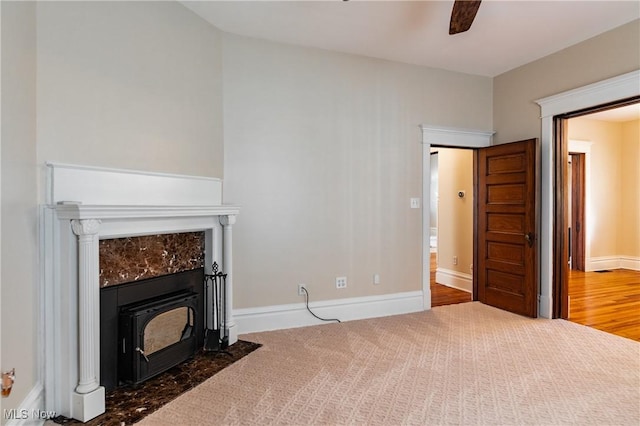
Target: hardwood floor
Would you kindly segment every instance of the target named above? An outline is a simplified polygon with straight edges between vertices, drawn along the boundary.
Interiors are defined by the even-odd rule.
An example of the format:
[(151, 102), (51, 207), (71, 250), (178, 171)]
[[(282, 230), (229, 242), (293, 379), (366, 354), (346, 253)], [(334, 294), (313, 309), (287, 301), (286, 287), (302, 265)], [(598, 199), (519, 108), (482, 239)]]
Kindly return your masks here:
[(593, 272), (569, 271), (569, 320), (581, 324), (624, 337), (640, 341), (640, 271), (619, 269), (608, 272)]
[(431, 303), (432, 307), (469, 302), (472, 300), (472, 295), (464, 291), (453, 288), (436, 283), (435, 275), (437, 266), (436, 257), (436, 253), (431, 253), (430, 262), (430, 267), (431, 275), (430, 280), (431, 298), (432, 302)]
[[(569, 271), (569, 320), (584, 325), (640, 342), (640, 271), (619, 269), (608, 272), (593, 272)], [(436, 283), (435, 272), (437, 267), (436, 255), (431, 253), (431, 276), (430, 283), (433, 307), (452, 304), (470, 302), (472, 298), (472, 294)]]

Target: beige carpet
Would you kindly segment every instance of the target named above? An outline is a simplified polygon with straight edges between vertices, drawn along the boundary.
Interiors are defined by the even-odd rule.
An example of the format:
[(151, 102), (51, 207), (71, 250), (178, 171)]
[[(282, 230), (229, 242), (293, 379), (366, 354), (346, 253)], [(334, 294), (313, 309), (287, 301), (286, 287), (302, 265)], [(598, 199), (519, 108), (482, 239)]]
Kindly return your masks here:
[(527, 319), (474, 302), (434, 308), (426, 312), (384, 318), (244, 335), (242, 339), (262, 343), (262, 347), (144, 419), (138, 425), (205, 425), (228, 424), (251, 425), (283, 424), (294, 425), (320, 424), (399, 425), (481, 424), (496, 425), (536, 424), (541, 425), (583, 424), (606, 425), (640, 425), (640, 343), (562, 320)]

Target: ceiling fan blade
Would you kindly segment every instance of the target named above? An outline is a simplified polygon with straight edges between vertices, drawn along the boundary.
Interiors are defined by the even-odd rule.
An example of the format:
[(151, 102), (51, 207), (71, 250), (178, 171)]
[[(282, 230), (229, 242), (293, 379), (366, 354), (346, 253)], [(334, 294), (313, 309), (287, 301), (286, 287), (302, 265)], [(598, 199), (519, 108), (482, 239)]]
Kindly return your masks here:
[(451, 35), (467, 31), (471, 27), (480, 5), (481, 0), (455, 0), (451, 15), (449, 34)]

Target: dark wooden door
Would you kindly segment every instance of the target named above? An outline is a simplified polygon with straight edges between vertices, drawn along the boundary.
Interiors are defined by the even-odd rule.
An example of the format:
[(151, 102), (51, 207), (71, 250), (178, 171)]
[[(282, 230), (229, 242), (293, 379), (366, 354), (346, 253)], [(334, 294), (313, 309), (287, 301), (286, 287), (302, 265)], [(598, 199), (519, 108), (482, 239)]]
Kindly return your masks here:
[(585, 154), (572, 154), (568, 154), (571, 160), (571, 212), (570, 223), (571, 229), (570, 236), (571, 258), (571, 269), (576, 270), (585, 271), (585, 249), (584, 226), (584, 209), (585, 187)]
[(477, 280), (478, 300), (483, 303), (515, 313), (532, 317), (537, 317), (538, 274), (537, 267), (538, 242), (537, 233), (537, 202), (538, 194), (537, 173), (539, 161), (537, 139), (533, 139), (479, 149), (477, 159), (478, 184), (477, 247)]

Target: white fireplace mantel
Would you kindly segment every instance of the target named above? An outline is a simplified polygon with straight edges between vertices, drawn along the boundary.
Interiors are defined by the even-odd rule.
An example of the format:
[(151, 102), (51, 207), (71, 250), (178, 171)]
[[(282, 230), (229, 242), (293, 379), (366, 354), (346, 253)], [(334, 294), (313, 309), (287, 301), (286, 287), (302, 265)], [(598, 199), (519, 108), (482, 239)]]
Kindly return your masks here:
[(105, 411), (105, 390), (100, 385), (100, 318), (98, 246), (101, 239), (146, 235), (201, 231), (205, 231), (205, 273), (211, 273), (211, 265), (216, 261), (226, 274), (227, 324), (230, 345), (237, 341), (237, 328), (233, 318), (232, 229), (239, 211), (237, 206), (221, 205), (222, 183), (219, 179), (78, 166), (48, 163), (47, 168), (48, 185), (47, 204), (42, 207), (42, 241), (44, 310), (43, 335), (45, 402), (46, 409), (86, 422)]

